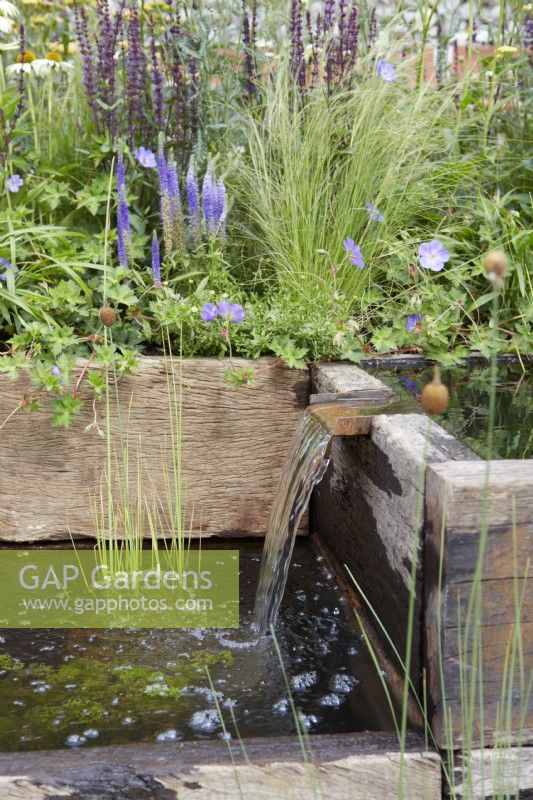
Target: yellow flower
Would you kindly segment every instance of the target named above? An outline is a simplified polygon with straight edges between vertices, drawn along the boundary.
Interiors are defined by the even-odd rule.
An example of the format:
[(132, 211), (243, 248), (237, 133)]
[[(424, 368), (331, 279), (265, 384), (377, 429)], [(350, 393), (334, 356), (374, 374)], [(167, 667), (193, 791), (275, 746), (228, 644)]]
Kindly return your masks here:
[(511, 46), (501, 46), (497, 48), (496, 53), (497, 58), (501, 58), (505, 57), (509, 55), (513, 55), (518, 52), (518, 48)]
[(36, 58), (35, 52), (28, 50), (18, 54), (15, 59), (16, 63), (29, 63), (33, 62)]
[(524, 5), (522, 10), (527, 13), (533, 11), (533, 3), (529, 3)]
[(62, 42), (52, 41), (47, 44), (49, 52), (54, 52), (58, 53), (62, 55), (71, 55), (77, 52), (77, 43), (72, 41), (68, 43), (66, 53), (65, 52), (65, 48)]
[(59, 52), (55, 51), (51, 51), (46, 54), (45, 58), (48, 60), (56, 62), (60, 62), (63, 60), (62, 57)]
[(51, 15), (47, 14), (36, 14), (31, 16), (31, 22), (34, 27), (45, 26), (49, 25), (51, 21)]

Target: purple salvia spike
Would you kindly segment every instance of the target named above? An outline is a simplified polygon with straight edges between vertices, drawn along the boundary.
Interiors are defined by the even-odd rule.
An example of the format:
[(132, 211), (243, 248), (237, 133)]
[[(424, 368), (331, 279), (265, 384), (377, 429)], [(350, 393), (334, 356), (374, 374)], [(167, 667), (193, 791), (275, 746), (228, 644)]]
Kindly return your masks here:
[(524, 47), (529, 50), (533, 49), (533, 18), (530, 14), (526, 14), (524, 21), (523, 28), (523, 32), (522, 39)]
[(79, 7), (77, 0), (74, 1), (74, 27), (78, 43), (82, 66), (82, 72), (84, 85), (87, 101), (94, 119), (97, 123), (99, 116), (98, 106), (96, 102), (97, 92), (96, 81), (94, 71), (94, 63), (93, 52), (89, 37), (87, 13), (85, 7)]
[(128, 81), (126, 89), (126, 94), (128, 113), (128, 129), (131, 142), (135, 141), (136, 134), (141, 131), (144, 117), (143, 106), (144, 77), (146, 69), (146, 61), (141, 39), (141, 31), (139, 10), (135, 4), (129, 4), (130, 16), (128, 30), (128, 46), (127, 63)]
[(370, 21), (369, 26), (369, 47), (371, 47), (375, 44), (377, 36), (377, 14), (375, 6), (371, 13)]
[(252, 11), (251, 18), (252, 22), (251, 27), (251, 47), (254, 52), (257, 44), (257, 0), (252, 0)]
[(153, 281), (155, 286), (161, 286), (161, 271), (160, 248), (156, 232), (154, 231), (153, 233), (151, 250), (152, 260), (152, 273)]
[(154, 104), (154, 118), (158, 131), (163, 130), (164, 98), (163, 79), (157, 53), (154, 21), (152, 16), (150, 16), (150, 48), (152, 67), (152, 81)]
[(245, 12), (243, 20), (243, 48), (246, 73), (246, 82), (245, 99), (250, 100), (255, 91), (255, 66), (252, 51), (252, 44), (250, 26), (248, 16)]
[(359, 13), (357, 4), (353, 2), (350, 12), (348, 24), (347, 39), (347, 51), (349, 68), (352, 69), (355, 65), (357, 57), (359, 34)]
[(334, 21), (335, 11), (335, 0), (326, 0), (324, 8), (324, 31), (326, 34), (332, 29)]
[(346, 26), (346, 0), (339, 0), (339, 11), (338, 24), (339, 28), (338, 45), (338, 67), (339, 75), (342, 76), (344, 72), (345, 64), (345, 54), (346, 44), (345, 40)]

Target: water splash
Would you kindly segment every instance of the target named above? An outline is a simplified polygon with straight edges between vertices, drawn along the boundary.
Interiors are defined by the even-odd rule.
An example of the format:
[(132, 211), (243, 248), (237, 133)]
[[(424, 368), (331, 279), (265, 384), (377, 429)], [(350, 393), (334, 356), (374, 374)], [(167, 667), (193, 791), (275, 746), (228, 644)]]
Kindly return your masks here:
[(301, 518), (308, 504), (313, 488), (322, 478), (330, 461), (326, 457), (331, 434), (318, 420), (307, 411), (302, 418), (292, 441), (274, 499), (265, 540), (254, 613), (258, 631), (262, 635), (268, 630), (270, 625), (274, 625), (284, 592), (296, 535)]

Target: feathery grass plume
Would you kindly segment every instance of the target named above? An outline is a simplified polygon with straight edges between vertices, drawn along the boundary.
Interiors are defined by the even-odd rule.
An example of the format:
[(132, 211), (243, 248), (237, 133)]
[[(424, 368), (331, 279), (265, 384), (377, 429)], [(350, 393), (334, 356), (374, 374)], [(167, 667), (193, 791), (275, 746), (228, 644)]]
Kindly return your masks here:
[[(366, 269), (341, 269), (337, 277), (339, 295), (336, 313), (344, 320), (360, 308), (361, 297), (371, 283), (388, 287), (394, 275), (406, 274), (422, 237), (434, 238), (439, 221), (447, 217), (447, 209), (458, 205), (458, 196), (466, 197), (473, 191), (474, 169), (456, 160), (456, 150), (444, 133), (455, 113), (453, 89), (437, 91), (432, 86), (405, 88), (402, 65), (398, 65), (398, 80), (391, 85), (373, 78), (373, 57), (359, 58), (359, 79), (353, 89), (336, 91), (329, 96), (321, 91), (307, 93), (305, 109), (291, 103), (294, 91), (291, 65), (281, 59), (273, 81), (263, 88), (258, 113), (245, 110), (244, 116), (250, 152), (239, 168), (239, 204), (259, 257), (263, 258), (279, 290), (315, 310), (322, 304), (325, 313), (331, 313), (331, 263), (320, 254), (328, 251), (333, 264), (341, 263), (345, 255), (341, 244), (348, 236), (357, 242), (365, 256)], [(368, 198), (379, 212), (380, 225), (369, 224)]]

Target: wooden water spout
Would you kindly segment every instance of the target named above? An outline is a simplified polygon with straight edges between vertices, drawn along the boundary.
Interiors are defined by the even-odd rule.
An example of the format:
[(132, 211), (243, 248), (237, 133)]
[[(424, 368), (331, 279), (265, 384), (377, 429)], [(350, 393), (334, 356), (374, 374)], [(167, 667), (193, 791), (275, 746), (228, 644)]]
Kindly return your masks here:
[(284, 593), (289, 565), (300, 520), (308, 504), (313, 488), (321, 481), (329, 463), (328, 455), (333, 436), (352, 436), (369, 435), (373, 420), (377, 415), (407, 413), (413, 409), (411, 401), (380, 398), (376, 401), (366, 398), (363, 402), (352, 399), (325, 401), (321, 398), (321, 402), (311, 404), (307, 409), (294, 436), (273, 503), (265, 540), (255, 606), (255, 618), (260, 635), (266, 633), (275, 622)]

